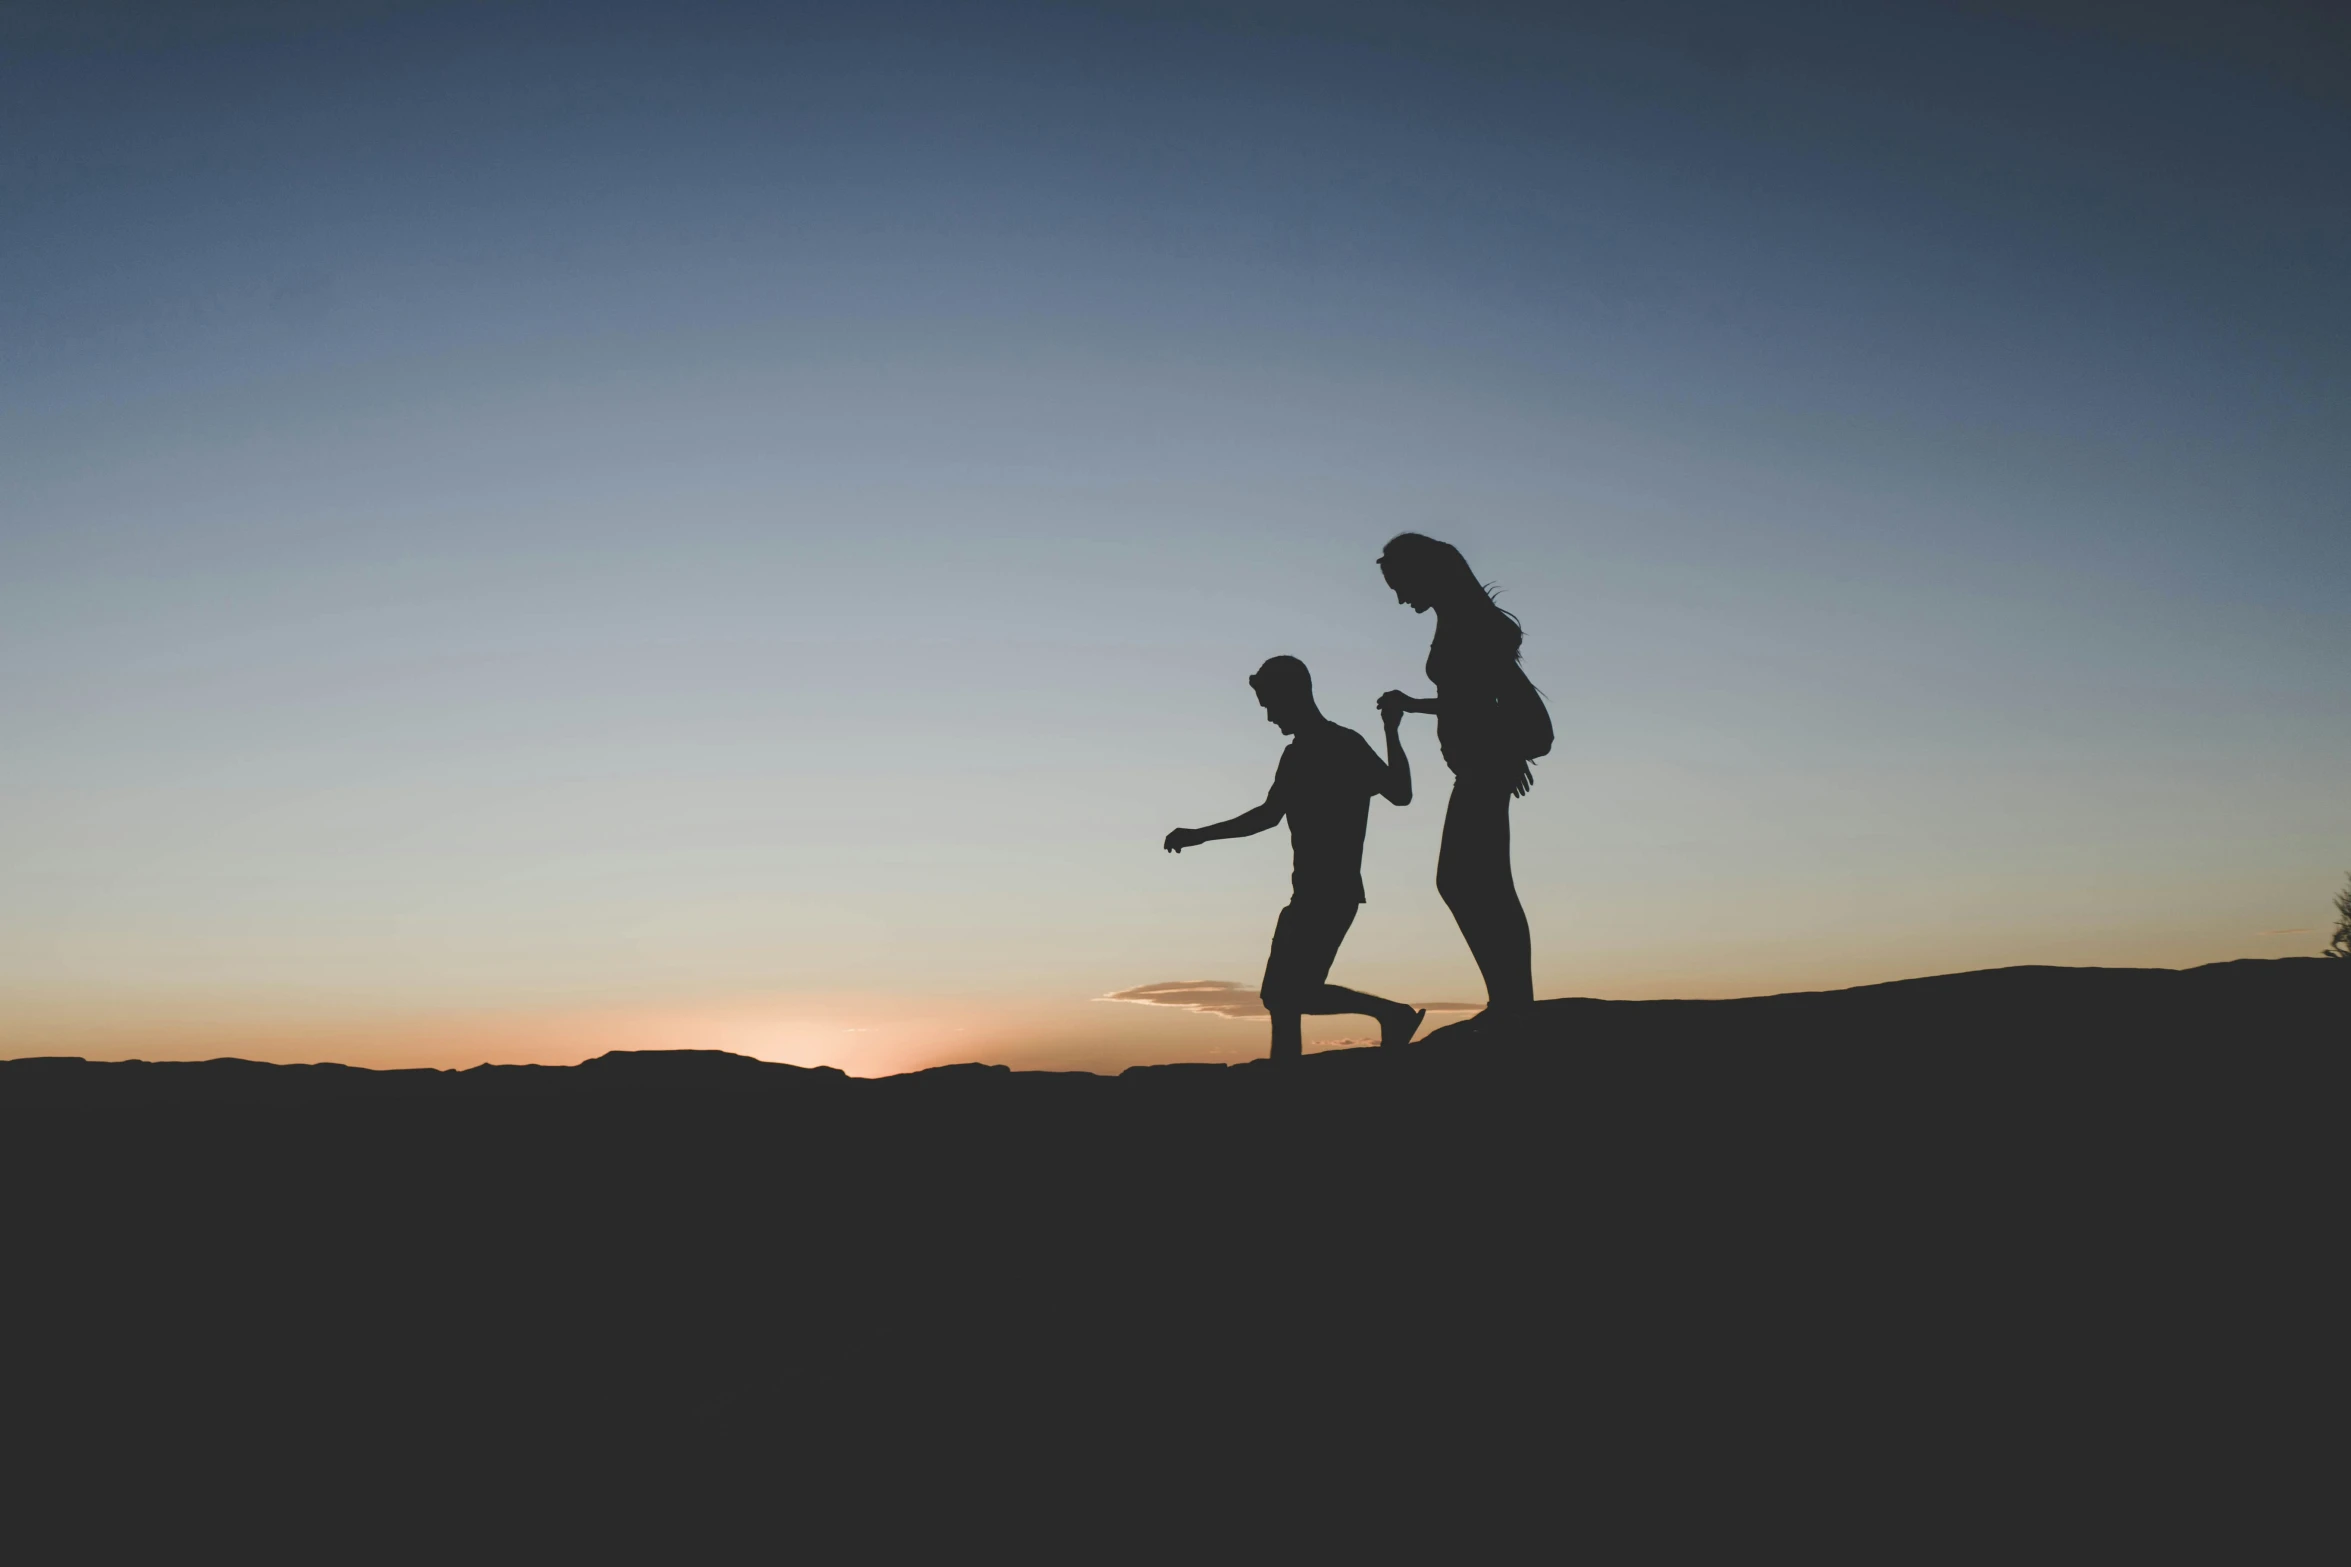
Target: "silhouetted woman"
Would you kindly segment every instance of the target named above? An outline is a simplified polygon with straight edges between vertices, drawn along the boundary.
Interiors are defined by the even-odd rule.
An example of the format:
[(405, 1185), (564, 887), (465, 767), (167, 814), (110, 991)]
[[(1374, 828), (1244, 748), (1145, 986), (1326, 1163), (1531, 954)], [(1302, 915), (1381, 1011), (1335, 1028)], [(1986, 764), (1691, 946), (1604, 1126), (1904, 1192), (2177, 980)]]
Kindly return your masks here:
[(1456, 548), (1415, 532), (1391, 538), (1378, 565), (1400, 602), (1422, 613), (1434, 608), (1438, 622), (1425, 668), (1438, 694), (1425, 700), (1391, 690), (1378, 699), (1380, 709), (1436, 714), (1441, 752), (1455, 777), (1444, 825), (1436, 882), (1485, 979), (1489, 1012), (1508, 1012), (1532, 1004), (1530, 933), (1510, 868), (1509, 802), (1532, 787), (1531, 759), (1549, 751), (1551, 737), (1548, 716), (1518, 663), (1523, 631), (1515, 618), (1501, 609)]

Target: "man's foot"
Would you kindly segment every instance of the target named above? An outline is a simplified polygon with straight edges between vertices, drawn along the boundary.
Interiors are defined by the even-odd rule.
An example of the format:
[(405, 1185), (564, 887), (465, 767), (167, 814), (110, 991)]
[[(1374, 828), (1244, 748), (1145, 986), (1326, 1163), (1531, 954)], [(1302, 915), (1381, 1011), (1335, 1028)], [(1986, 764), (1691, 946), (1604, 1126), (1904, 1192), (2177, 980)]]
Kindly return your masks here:
[(1410, 1015), (1393, 1017), (1383, 1024), (1381, 1043), (1382, 1047), (1409, 1044), (1426, 1017), (1426, 1010), (1401, 1009)]

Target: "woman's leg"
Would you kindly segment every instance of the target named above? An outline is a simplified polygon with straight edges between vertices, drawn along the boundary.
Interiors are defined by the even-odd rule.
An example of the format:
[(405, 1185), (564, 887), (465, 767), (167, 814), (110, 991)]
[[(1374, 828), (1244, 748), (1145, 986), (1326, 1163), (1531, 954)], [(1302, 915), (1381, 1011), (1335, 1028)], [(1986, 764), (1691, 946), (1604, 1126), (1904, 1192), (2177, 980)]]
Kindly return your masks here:
[(1437, 874), (1438, 891), (1453, 913), (1485, 981), (1491, 1010), (1512, 1010), (1532, 1003), (1530, 931), (1511, 873), (1508, 811), (1511, 797), (1508, 780), (1457, 779), (1447, 809)]

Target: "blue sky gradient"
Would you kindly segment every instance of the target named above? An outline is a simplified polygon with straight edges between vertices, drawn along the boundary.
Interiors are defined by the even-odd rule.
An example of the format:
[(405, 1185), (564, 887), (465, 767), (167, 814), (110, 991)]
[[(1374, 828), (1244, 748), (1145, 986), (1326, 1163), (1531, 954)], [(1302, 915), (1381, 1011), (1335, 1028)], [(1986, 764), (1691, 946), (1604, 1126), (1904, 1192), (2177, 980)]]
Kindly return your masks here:
[[(241, 1031), (300, 1056), (359, 1028), (388, 1061), (414, 1020), (763, 1008), (831, 1020), (777, 1052), (856, 1066), (851, 1028), (898, 1028), (888, 1066), (968, 1054), (1086, 1064), (1261, 1048), (1250, 1026), (1088, 999), (1173, 978), (1254, 979), (1287, 873), (1279, 836), (1163, 857), (1159, 835), (1253, 803), (1280, 749), (1243, 681), (1272, 652), (1305, 657), (1331, 715), (1373, 731), (1372, 696), (1420, 678), (1429, 624), (1393, 604), (1371, 560), (1404, 527), (1455, 540), (1520, 615), (1562, 738), (1515, 817), (1542, 994), (1721, 996), (2020, 962), (2174, 964), (2309, 950), (2351, 854), (2350, 108), (2323, 21), (1969, 7), (1815, 7), (1763, 26), (1743, 7), (1077, 6), (615, 7), (395, 4), (12, 8), (0, 20), (0, 1050), (168, 1054)], [(1368, 907), (1335, 978), (1421, 998), (1482, 993), (1430, 881), (1445, 778), (1426, 724), (1410, 729), (1422, 798), (1372, 818)], [(898, 1026), (963, 1007), (985, 1038)]]

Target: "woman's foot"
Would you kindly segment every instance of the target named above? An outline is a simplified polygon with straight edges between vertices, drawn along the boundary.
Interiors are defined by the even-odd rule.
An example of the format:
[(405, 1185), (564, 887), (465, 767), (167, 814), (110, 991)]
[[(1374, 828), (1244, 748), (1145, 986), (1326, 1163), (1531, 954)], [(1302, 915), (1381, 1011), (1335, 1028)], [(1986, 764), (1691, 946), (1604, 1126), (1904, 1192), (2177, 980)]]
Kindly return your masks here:
[(1381, 1047), (1409, 1044), (1426, 1017), (1426, 1009), (1415, 1010), (1401, 1006), (1398, 1013), (1383, 1023)]

